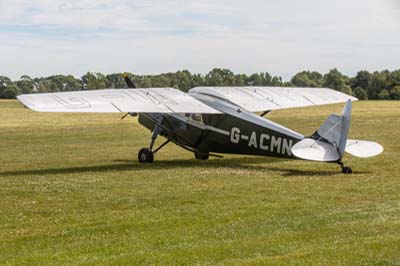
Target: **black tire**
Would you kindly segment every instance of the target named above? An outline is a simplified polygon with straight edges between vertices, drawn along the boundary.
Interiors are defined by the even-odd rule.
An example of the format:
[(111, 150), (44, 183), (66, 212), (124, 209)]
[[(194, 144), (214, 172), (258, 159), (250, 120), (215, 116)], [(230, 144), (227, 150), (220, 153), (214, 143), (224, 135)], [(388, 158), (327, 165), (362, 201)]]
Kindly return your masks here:
[(153, 163), (154, 159), (154, 157), (153, 153), (150, 149), (146, 148), (143, 148), (139, 151), (138, 156), (138, 161), (141, 163)]
[(209, 153), (203, 153), (195, 152), (194, 155), (195, 153), (195, 158), (198, 160), (208, 160), (209, 158)]
[(342, 169), (342, 173), (345, 174), (352, 174), (352, 169), (349, 167), (343, 167)]

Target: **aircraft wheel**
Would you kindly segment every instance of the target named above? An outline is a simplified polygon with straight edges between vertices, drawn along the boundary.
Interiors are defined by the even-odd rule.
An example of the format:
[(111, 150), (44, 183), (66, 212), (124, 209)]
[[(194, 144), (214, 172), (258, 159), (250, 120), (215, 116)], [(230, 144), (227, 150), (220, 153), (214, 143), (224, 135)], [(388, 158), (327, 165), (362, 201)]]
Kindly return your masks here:
[(352, 174), (352, 169), (349, 167), (343, 167), (342, 169), (342, 173), (345, 174)]
[(208, 160), (209, 158), (209, 153), (203, 153), (195, 152), (194, 155), (195, 153), (195, 158), (198, 160)]
[(140, 163), (153, 163), (154, 159), (154, 157), (153, 153), (150, 149), (146, 148), (143, 148), (139, 151), (138, 155), (138, 159)]

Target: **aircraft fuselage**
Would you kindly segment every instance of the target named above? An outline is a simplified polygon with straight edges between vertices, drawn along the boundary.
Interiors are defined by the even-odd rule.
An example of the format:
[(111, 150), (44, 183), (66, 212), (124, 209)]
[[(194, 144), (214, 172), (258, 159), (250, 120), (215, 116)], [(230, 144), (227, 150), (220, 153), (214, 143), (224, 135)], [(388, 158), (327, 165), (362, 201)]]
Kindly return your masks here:
[(139, 114), (139, 123), (152, 131), (158, 126), (162, 127), (161, 135), (179, 145), (190, 148), (198, 152), (203, 153), (242, 154), (268, 156), (288, 158), (295, 158), (292, 154), (291, 149), (295, 144), (304, 138), (304, 136), (262, 117), (247, 111), (234, 104), (210, 95), (198, 94), (191, 94), (192, 96), (210, 106), (222, 112), (224, 114), (155, 114)]

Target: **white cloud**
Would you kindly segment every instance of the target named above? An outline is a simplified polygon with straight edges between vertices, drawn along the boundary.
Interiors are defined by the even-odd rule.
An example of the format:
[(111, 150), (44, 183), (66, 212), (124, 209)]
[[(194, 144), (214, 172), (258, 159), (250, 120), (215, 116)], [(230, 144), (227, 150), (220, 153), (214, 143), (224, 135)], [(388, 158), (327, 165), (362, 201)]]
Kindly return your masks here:
[(88, 0), (75, 1), (59, 0), (0, 0), (0, 73), (16, 78), (24, 74), (39, 76), (60, 73), (71, 73), (79, 76), (88, 71), (116, 72), (121, 71), (133, 71), (139, 73), (153, 73), (178, 70), (184, 68), (203, 73), (214, 67), (226, 67), (239, 72), (267, 71), (287, 77), (304, 68), (325, 71), (336, 66), (350, 74), (361, 69), (400, 68), (400, 64), (396, 58), (400, 58), (399, 9), (389, 0), (320, 1), (316, 0), (248, 1), (205, 0), (201, 1), (189, 0), (138, 0), (134, 1)]

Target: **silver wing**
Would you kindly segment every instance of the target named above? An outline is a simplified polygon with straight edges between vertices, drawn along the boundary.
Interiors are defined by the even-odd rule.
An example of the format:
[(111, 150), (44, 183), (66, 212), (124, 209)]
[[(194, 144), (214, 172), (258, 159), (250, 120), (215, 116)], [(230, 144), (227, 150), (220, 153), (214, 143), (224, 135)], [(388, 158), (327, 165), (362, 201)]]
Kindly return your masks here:
[(190, 90), (190, 93), (194, 93), (210, 95), (225, 99), (251, 112), (260, 112), (270, 110), (284, 109), (298, 107), (304, 107), (316, 105), (321, 105), (346, 102), (348, 100), (356, 101), (358, 99), (354, 97), (331, 89), (321, 88), (299, 88), (277, 87), (197, 87)]
[(88, 113), (161, 113), (205, 113), (214, 114), (220, 112), (197, 100), (188, 94), (172, 88), (151, 88), (149, 89), (116, 89), (94, 90), (71, 92), (67, 92), (21, 95), (17, 97), (19, 101), (32, 110), (42, 112), (65, 112)]

